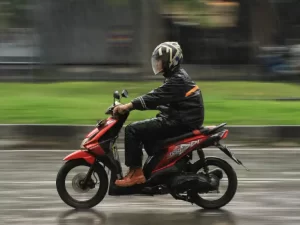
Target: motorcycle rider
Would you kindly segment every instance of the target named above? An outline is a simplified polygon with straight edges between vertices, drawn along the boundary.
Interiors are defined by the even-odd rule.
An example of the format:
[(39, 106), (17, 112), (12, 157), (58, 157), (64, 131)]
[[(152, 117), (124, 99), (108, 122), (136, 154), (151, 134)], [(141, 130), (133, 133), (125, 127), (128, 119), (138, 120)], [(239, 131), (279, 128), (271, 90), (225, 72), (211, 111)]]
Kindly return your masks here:
[(125, 165), (129, 167), (129, 171), (125, 177), (121, 180), (116, 180), (115, 185), (123, 187), (127, 187), (144, 183), (146, 180), (142, 168), (142, 146), (156, 141), (181, 135), (185, 133), (201, 127), (204, 120), (204, 108), (202, 96), (200, 89), (191, 79), (185, 70), (181, 66), (183, 58), (182, 50), (180, 46), (177, 42), (165, 42), (158, 45), (154, 50), (152, 56), (152, 68), (155, 75), (162, 75), (165, 79), (163, 84), (159, 87), (146, 94), (136, 98), (127, 104), (119, 105), (114, 108), (114, 114), (118, 113), (122, 114), (127, 111), (136, 110), (155, 110), (159, 106), (165, 106), (168, 108), (160, 113), (155, 118), (134, 122), (126, 126), (125, 131)]

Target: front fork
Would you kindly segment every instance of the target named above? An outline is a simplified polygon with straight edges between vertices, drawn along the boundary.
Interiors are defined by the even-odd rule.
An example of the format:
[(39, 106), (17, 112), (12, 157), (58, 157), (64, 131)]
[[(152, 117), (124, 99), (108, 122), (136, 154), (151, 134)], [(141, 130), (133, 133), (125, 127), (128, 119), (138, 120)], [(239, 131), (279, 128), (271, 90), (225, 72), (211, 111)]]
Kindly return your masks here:
[(91, 165), (87, 174), (81, 185), (83, 189), (86, 189), (87, 188), (88, 180), (89, 182), (94, 171), (96, 163), (98, 163), (98, 162), (96, 159), (92, 165)]
[(114, 163), (116, 167), (116, 178), (119, 179), (123, 179), (123, 175), (120, 159), (118, 149), (116, 144), (114, 143), (111, 147), (112, 151), (113, 155), (112, 153), (111, 160), (115, 162)]
[[(123, 174), (120, 160), (119, 155), (116, 144), (112, 144), (111, 147), (111, 151), (105, 156), (107, 156), (106, 160), (107, 160), (109, 166), (108, 167), (111, 171), (112, 172), (111, 177), (111, 182), (113, 182), (114, 183), (116, 179), (123, 179)], [(83, 181), (81, 184), (82, 188), (86, 188), (96, 167), (98, 163), (102, 162), (102, 160), (98, 161), (97, 156), (92, 153), (91, 154), (96, 158), (93, 164), (91, 164), (90, 168)], [(104, 163), (104, 168), (106, 167), (106, 163)]]

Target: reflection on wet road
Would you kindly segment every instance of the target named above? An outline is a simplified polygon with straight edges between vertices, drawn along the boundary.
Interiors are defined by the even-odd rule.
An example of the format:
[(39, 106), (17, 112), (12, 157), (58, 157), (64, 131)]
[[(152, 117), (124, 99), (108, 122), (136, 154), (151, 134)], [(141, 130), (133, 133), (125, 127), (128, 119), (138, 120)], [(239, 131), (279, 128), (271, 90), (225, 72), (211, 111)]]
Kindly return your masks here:
[(53, 225), (94, 225), (98, 224), (119, 225), (170, 224), (174, 225), (181, 224), (230, 225), (266, 224), (281, 225), (300, 225), (300, 179), (299, 148), (289, 149), (242, 149), (232, 148), (233, 152), (251, 170), (248, 172), (237, 165), (221, 152), (213, 149), (205, 150), (206, 154), (220, 157), (227, 160), (236, 169), (239, 180), (239, 185), (237, 193), (232, 202), (221, 210), (211, 211), (206, 211), (194, 205), (175, 199), (168, 195), (151, 197), (145, 196), (138, 196), (106, 197), (103, 202), (91, 210), (79, 212), (64, 204), (60, 199), (56, 191), (55, 184), (56, 175), (63, 162), (60, 160), (72, 151), (15, 151), (11, 150), (1, 151), (0, 166), (1, 173), (0, 188), (0, 212), (1, 224), (26, 225), (30, 224)]

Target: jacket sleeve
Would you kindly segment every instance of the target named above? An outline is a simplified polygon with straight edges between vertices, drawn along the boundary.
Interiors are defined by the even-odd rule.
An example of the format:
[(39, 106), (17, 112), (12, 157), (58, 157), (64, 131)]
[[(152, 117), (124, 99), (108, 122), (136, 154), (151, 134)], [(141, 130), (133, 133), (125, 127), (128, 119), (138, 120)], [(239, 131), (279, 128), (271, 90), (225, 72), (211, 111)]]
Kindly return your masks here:
[(171, 78), (165, 83), (161, 86), (153, 90), (147, 94), (141, 96), (136, 98), (131, 101), (133, 105), (133, 109), (142, 110), (153, 110), (157, 108), (157, 106), (171, 103), (173, 101), (179, 100), (180, 98), (184, 98), (185, 94), (185, 90), (184, 83), (183, 79), (176, 77), (175, 78)]

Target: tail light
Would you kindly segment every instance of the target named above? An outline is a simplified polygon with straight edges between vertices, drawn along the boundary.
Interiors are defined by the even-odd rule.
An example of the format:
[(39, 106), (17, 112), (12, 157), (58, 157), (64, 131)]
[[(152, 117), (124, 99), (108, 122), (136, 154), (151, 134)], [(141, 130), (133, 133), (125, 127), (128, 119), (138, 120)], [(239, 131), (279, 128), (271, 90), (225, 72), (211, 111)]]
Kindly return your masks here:
[(229, 132), (228, 130), (224, 130), (222, 134), (221, 135), (221, 139), (225, 139), (227, 136)]

